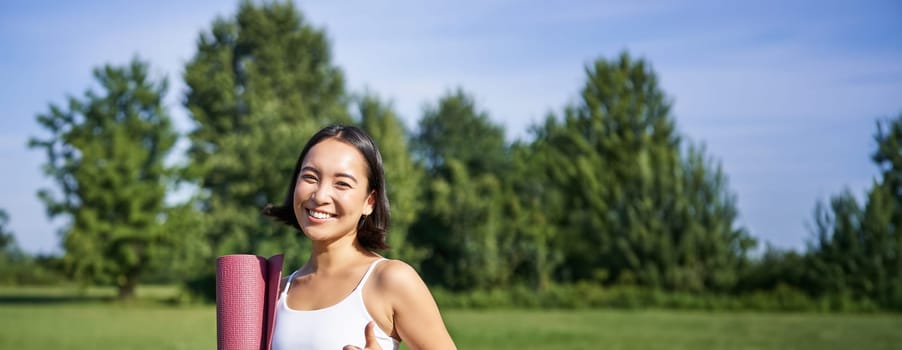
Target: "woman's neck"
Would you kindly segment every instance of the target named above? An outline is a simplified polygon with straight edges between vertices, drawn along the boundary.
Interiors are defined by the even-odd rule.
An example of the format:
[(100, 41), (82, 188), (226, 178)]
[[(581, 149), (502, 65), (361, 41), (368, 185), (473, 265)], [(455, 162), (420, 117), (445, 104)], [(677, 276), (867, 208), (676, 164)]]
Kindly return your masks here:
[(305, 266), (312, 271), (325, 272), (341, 270), (348, 266), (353, 265), (361, 258), (375, 255), (374, 253), (362, 247), (356, 239), (356, 235), (349, 235), (335, 241), (328, 242), (316, 241), (313, 242), (312, 252)]

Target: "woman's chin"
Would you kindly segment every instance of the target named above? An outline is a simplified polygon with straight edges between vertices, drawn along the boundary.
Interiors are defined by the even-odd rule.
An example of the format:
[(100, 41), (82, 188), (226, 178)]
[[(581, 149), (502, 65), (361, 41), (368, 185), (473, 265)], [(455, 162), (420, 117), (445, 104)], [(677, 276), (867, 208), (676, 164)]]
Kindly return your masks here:
[(312, 225), (302, 226), (305, 236), (312, 241), (332, 241), (346, 235), (340, 233), (344, 230), (339, 230), (334, 227), (325, 227), (328, 225), (318, 224), (314, 224)]

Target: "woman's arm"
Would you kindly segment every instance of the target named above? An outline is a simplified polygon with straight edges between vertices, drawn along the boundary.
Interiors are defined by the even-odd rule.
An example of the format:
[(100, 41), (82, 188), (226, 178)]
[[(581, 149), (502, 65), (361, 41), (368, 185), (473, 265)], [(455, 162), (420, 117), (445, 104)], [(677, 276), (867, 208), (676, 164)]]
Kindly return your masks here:
[(392, 307), (394, 328), (401, 340), (412, 350), (431, 349), (457, 349), (445, 326), (435, 301), (427, 287), (416, 271), (406, 263), (396, 260), (388, 260), (381, 276), (384, 282), (385, 294)]

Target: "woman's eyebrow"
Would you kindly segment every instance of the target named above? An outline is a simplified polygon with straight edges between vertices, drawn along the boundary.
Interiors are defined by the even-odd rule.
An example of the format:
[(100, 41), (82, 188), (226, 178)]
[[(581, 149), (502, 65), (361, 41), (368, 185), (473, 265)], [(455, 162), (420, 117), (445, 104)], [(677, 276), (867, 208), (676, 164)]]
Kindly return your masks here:
[[(360, 182), (354, 176), (349, 173), (341, 172), (335, 174), (336, 177), (342, 177), (347, 178), (354, 182), (356, 184)], [(316, 168), (312, 166), (308, 165), (307, 166), (303, 166), (300, 171), (300, 172), (309, 171), (321, 176), (321, 172)]]
[(358, 183), (357, 179), (355, 177), (348, 173), (338, 173), (337, 172), (336, 177), (344, 177), (348, 178), (354, 182), (354, 183)]
[(317, 174), (320, 174), (320, 172), (317, 168), (307, 165), (309, 166), (304, 166), (301, 168), (301, 172), (305, 171), (309, 171), (313, 172)]

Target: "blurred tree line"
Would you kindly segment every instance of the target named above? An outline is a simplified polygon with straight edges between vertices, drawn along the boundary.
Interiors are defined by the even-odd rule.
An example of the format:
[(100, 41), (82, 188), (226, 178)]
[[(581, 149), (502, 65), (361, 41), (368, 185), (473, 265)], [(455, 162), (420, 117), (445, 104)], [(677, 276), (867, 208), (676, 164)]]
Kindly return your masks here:
[[(259, 215), (263, 205), (281, 201), (297, 155), (309, 136), (328, 123), (355, 124), (371, 133), (382, 151), (393, 211), (387, 256), (411, 262), (434, 288), (459, 294), (510, 289), (541, 295), (569, 285), (598, 290), (623, 287), (699, 295), (737, 295), (782, 289), (808, 297), (871, 302), (880, 307), (902, 309), (902, 240), (897, 230), (902, 221), (902, 116), (878, 124), (876, 162), (882, 173), (862, 205), (847, 191), (816, 207), (811, 243), (804, 253), (767, 248), (761, 256), (751, 256), (757, 240), (737, 222), (736, 198), (720, 165), (701, 144), (691, 142), (679, 133), (669, 100), (649, 63), (625, 53), (610, 59), (600, 58), (585, 67), (585, 81), (577, 100), (533, 127), (528, 139), (509, 143), (504, 132), (462, 87), (448, 92), (425, 108), (414, 130), (406, 128), (389, 102), (370, 91), (354, 94), (347, 91), (342, 70), (332, 62), (330, 44), (323, 30), (313, 27), (290, 2), (242, 3), (234, 17), (218, 18), (197, 38), (197, 51), (184, 69), (184, 105), (193, 124), (183, 162), (169, 162), (177, 136), (162, 100), (168, 81), (148, 76), (149, 64), (137, 58), (124, 67), (108, 65), (94, 71), (101, 91), (88, 90), (82, 98), (70, 97), (66, 109), (54, 105), (37, 119), (51, 135), (45, 139), (33, 138), (29, 146), (46, 150), (45, 172), (57, 182), (59, 192), (40, 191), (51, 215), (64, 215), (69, 221), (62, 233), (65, 254), (58, 263), (68, 276), (84, 283), (104, 283), (117, 285), (123, 298), (132, 294), (137, 281), (184, 282), (191, 291), (211, 295), (215, 256), (234, 253), (287, 254), (289, 269), (303, 263), (310, 246), (302, 234)], [(194, 195), (184, 203), (167, 203), (165, 196), (180, 187), (192, 188)], [(4, 265), (19, 257), (0, 226)]]

